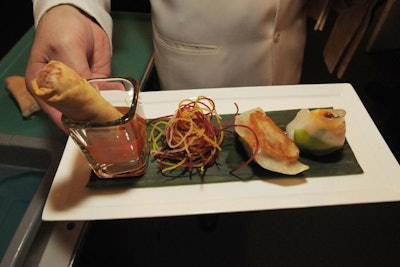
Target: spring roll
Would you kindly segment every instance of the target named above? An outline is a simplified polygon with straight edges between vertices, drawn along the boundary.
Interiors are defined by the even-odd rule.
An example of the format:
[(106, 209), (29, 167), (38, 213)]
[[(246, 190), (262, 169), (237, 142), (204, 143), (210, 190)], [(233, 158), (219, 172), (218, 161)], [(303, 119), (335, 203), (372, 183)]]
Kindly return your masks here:
[(10, 76), (5, 79), (6, 80), (7, 88), (11, 93), (17, 102), (20, 108), (23, 117), (28, 118), (32, 115), (40, 110), (40, 106), (39, 105), (34, 98), (29, 92), (26, 87), (25, 81), (25, 77), (21, 76), (18, 76)]
[(32, 81), (33, 92), (36, 96), (55, 108), (60, 111), (63, 115), (76, 122), (83, 122), (87, 123), (113, 121), (123, 116), (114, 106), (102, 97), (98, 90), (91, 85), (88, 81), (62, 62), (53, 60), (48, 63), (39, 73), (36, 79)]

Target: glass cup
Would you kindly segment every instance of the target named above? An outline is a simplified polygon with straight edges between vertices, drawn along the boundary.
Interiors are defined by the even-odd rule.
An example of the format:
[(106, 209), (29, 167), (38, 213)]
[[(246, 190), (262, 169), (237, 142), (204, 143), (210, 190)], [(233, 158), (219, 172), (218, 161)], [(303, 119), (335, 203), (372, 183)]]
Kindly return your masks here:
[(88, 162), (94, 173), (100, 178), (110, 178), (133, 177), (143, 175), (147, 168), (149, 153), (149, 148), (146, 128), (146, 124), (140, 104), (138, 100), (139, 96), (139, 87), (136, 81), (132, 78), (118, 77), (110, 78), (99, 78), (87, 80), (95, 87), (108, 90), (101, 90), (104, 97), (120, 111), (123, 115), (114, 121), (85, 123), (75, 122), (63, 115), (62, 120), (67, 127), (71, 137), (78, 146)]

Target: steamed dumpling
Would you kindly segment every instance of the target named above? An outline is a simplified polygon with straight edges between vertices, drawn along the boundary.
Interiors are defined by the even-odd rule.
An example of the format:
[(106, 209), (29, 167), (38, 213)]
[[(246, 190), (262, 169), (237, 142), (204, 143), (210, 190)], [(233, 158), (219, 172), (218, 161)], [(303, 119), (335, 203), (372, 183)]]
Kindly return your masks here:
[[(258, 149), (254, 160), (262, 167), (271, 171), (285, 174), (294, 175), (308, 169), (308, 166), (298, 161), (299, 155), (299, 150), (295, 143), (289, 138), (285, 134), (266, 114), (261, 108), (257, 108), (245, 112), (237, 116), (235, 120), (235, 130), (240, 137), (240, 139), (250, 154), (252, 154), (255, 149)], [(240, 125), (247, 126), (242, 128)], [(252, 131), (247, 128), (248, 126)], [(257, 138), (253, 135), (256, 134)], [(258, 141), (258, 148), (257, 145), (257, 139)]]
[(342, 148), (344, 144), (346, 131), (345, 118), (346, 112), (342, 109), (316, 109), (311, 111), (308, 109), (301, 109), (293, 120), (286, 126), (287, 135), (294, 141), (301, 151), (307, 153), (319, 156), (322, 155), (326, 155)]

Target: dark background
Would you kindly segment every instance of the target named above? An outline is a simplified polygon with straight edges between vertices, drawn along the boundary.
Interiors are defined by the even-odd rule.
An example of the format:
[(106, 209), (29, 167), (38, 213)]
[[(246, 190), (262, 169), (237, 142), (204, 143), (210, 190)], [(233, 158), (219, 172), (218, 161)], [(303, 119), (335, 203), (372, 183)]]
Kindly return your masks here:
[[(400, 204), (395, 202), (324, 207), (210, 215), (93, 222), (76, 265), (81, 266), (136, 266), (263, 266), (400, 266)], [(342, 79), (338, 79), (327, 71), (322, 58), (322, 52), (332, 22), (328, 21), (325, 32), (315, 32), (311, 22), (305, 56), (302, 83), (320, 83), (347, 82), (353, 85), (398, 161), (400, 157), (399, 118), (399, 99), (396, 95), (400, 92), (400, 53), (398, 49), (380, 50), (369, 53), (365, 53), (365, 47), (373, 27), (370, 27)], [(15, 0), (13, 1), (1, 1), (0, 31), (1, 35), (0, 50), (0, 57), (4, 56), (19, 39), (33, 24), (31, 0)], [(113, 1), (113, 9), (149, 12), (149, 3), (144, 1)], [(373, 17), (372, 24), (376, 22), (383, 1), (380, 1)], [(398, 40), (398, 35), (385, 35), (381, 41), (385, 43), (385, 39)]]

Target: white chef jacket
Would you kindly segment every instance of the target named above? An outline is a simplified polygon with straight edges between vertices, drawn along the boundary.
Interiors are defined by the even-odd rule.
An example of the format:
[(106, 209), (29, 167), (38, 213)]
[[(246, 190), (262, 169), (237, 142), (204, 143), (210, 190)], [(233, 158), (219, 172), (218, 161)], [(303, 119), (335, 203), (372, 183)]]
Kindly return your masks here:
[[(285, 84), (295, 84), (300, 81), (304, 49), (306, 37), (306, 17), (304, 9), (305, 0), (200, 0), (151, 0), (155, 62), (162, 89), (182, 89), (216, 87), (228, 87)], [(36, 25), (45, 11), (56, 5), (66, 3), (75, 5), (97, 20), (107, 33), (111, 41), (112, 33), (112, 20), (109, 14), (110, 10), (110, 0), (85, 1), (79, 0), (34, 0), (34, 16)]]

